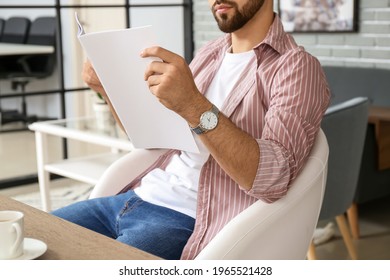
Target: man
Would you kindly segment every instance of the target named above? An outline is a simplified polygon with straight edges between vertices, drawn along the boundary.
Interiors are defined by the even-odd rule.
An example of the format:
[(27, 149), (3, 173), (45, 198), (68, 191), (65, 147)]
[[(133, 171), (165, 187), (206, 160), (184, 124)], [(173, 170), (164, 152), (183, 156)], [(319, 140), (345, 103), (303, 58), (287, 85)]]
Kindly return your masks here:
[[(126, 186), (120, 194), (112, 197), (82, 202), (54, 212), (57, 215), (164, 258), (193, 259), (223, 227), (226, 223), (258, 199), (273, 202), (286, 194), (291, 183), (303, 166), (319, 129), (321, 120), (329, 101), (329, 91), (322, 71), (318, 61), (296, 45), (293, 39), (284, 32), (279, 18), (273, 13), (273, 0), (209, 0), (210, 7), (220, 29), (228, 34), (204, 46), (188, 67), (183, 58), (160, 47), (150, 47), (141, 52), (142, 57), (159, 57), (161, 62), (153, 61), (145, 71), (145, 79), (151, 91), (164, 106), (182, 116), (193, 130), (201, 150), (200, 154), (171, 150)], [(83, 73), (84, 80), (93, 90), (105, 93), (90, 64), (86, 63)]]

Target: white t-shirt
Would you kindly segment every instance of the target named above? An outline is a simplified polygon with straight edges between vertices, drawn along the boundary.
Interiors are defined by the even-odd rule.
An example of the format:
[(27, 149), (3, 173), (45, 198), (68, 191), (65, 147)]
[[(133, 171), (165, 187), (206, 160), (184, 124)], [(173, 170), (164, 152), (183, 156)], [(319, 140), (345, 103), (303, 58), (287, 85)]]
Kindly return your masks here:
[[(135, 189), (136, 194), (145, 201), (172, 209), (185, 214), (194, 218), (196, 217), (196, 208), (197, 194), (201, 168), (207, 160), (210, 154), (199, 138), (195, 134), (195, 140), (199, 148), (200, 153), (181, 152), (179, 155), (175, 155), (165, 170), (157, 168), (148, 173), (142, 180), (140, 187)], [(233, 88), (250, 59), (255, 55), (254, 50), (247, 52), (234, 54), (227, 51), (221, 65), (205, 95), (209, 101), (213, 103), (216, 107), (221, 108), (226, 98)]]

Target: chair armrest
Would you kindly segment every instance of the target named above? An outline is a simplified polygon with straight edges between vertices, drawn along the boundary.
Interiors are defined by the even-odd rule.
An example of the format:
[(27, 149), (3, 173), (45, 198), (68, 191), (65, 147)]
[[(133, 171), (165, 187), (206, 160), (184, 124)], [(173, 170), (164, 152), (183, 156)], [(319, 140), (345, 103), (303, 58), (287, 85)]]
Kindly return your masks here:
[(261, 260), (282, 260), (305, 259), (319, 216), (326, 183), (328, 158), (329, 149), (325, 135), (321, 129), (304, 168), (292, 183), (286, 196), (270, 204), (259, 200), (244, 210), (225, 225), (197, 256), (195, 260), (221, 260), (225, 259), (232, 260), (246, 259)]
[(150, 166), (163, 154), (168, 150), (156, 149), (148, 150), (142, 149), (138, 149), (130, 152), (114, 162), (102, 175), (98, 182), (91, 193), (90, 198), (94, 198), (114, 195), (118, 193), (129, 183)]
[[(326, 179), (326, 167), (318, 160), (313, 158), (309, 160), (311, 166), (305, 173), (305, 177), (299, 176), (293, 183), (287, 195), (275, 202), (268, 204), (259, 200), (243, 211), (235, 217), (227, 224), (222, 229), (198, 255), (195, 260), (212, 260), (267, 259), (283, 259), (287, 260), (300, 259), (305, 259), (307, 251), (315, 229), (318, 220)], [(309, 172), (313, 172), (315, 179), (310, 178)]]

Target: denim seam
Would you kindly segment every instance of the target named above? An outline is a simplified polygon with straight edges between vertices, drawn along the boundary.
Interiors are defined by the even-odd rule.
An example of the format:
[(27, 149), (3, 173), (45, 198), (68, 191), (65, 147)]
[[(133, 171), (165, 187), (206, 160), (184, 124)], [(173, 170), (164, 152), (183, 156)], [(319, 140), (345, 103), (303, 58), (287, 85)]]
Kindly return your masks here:
[(126, 201), (126, 203), (120, 212), (117, 216), (116, 221), (116, 230), (118, 237), (119, 235), (120, 220), (123, 216), (123, 215), (130, 212), (136, 208), (144, 202), (142, 199), (137, 196), (132, 196), (131, 198)]

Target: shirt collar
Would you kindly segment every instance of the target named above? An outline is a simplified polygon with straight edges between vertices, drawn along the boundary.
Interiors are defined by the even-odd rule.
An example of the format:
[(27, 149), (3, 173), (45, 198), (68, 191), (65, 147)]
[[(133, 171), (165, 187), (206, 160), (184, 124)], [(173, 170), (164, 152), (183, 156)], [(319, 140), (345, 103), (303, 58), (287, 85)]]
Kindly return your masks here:
[(285, 48), (284, 39), (286, 34), (283, 27), (282, 23), (278, 15), (276, 14), (275, 14), (273, 23), (270, 27), (268, 32), (264, 40), (254, 47), (254, 49), (259, 48), (261, 44), (266, 44), (268, 45), (278, 52), (279, 54), (283, 52)]

